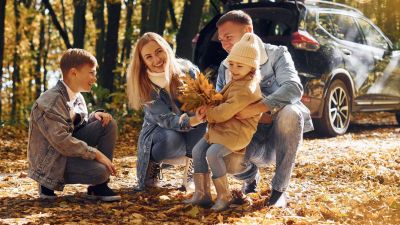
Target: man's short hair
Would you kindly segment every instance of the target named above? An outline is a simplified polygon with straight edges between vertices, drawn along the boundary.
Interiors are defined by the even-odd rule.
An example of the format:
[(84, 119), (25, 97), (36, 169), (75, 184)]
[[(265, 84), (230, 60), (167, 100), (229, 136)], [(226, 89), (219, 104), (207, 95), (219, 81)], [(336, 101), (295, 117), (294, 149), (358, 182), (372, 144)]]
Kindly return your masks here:
[(61, 58), (60, 63), (60, 67), (63, 75), (66, 75), (69, 71), (70, 69), (75, 68), (79, 69), (81, 67), (85, 65), (96, 66), (98, 65), (97, 62), (96, 58), (89, 52), (83, 49), (73, 48), (71, 48), (64, 52)]
[(250, 16), (248, 14), (241, 10), (232, 10), (223, 15), (217, 22), (216, 25), (218, 27), (223, 24), (227, 22), (231, 22), (243, 25), (248, 25), (252, 26), (252, 20)]

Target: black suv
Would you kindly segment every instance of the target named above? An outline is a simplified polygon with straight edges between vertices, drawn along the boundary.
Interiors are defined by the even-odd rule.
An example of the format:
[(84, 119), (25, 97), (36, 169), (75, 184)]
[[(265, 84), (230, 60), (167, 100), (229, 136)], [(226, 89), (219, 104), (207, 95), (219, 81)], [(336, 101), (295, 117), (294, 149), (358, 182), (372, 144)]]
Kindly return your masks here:
[[(393, 46), (390, 40), (368, 19), (359, 11), (346, 5), (323, 1), (309, 1), (265, 1), (254, 3), (237, 3), (228, 5), (227, 10), (240, 9), (249, 14), (253, 20), (254, 32), (259, 35), (265, 43), (287, 46), (293, 58), (304, 88), (303, 103), (310, 109), (317, 131), (330, 136), (344, 134), (349, 126), (351, 112), (382, 111), (395, 111), (397, 120), (400, 124), (400, 51), (393, 51)], [(195, 40), (194, 63), (215, 81), (218, 67), (220, 63), (227, 55), (218, 40), (217, 30), (215, 24), (222, 15), (217, 15), (204, 27)]]

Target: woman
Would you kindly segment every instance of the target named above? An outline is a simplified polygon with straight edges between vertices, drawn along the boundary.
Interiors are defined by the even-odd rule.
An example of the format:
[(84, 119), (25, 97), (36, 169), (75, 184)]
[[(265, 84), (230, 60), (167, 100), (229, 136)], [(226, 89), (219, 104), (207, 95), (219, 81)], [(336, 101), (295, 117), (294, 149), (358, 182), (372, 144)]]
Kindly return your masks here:
[(186, 156), (191, 157), (191, 152), (193, 147), (204, 134), (205, 127), (199, 113), (193, 116), (187, 114), (180, 111), (177, 99), (178, 92), (178, 88), (181, 84), (178, 77), (187, 72), (194, 76), (195, 70), (188, 65), (187, 61), (176, 59), (174, 54), (168, 43), (159, 35), (155, 33), (149, 32), (143, 35), (136, 43), (128, 70), (127, 77), (127, 85), (128, 97), (130, 106), (137, 110), (144, 109), (144, 120), (138, 143), (138, 153), (137, 168), (138, 186), (134, 189), (141, 192), (147, 187), (157, 187), (160, 170), (160, 163), (168, 161), (178, 161)]

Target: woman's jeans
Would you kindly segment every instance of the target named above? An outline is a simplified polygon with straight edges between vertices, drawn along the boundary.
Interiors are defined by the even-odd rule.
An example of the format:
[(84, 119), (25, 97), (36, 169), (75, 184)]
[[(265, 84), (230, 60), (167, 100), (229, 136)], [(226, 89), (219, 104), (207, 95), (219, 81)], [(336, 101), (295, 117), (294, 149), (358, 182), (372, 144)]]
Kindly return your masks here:
[(204, 136), (206, 128), (206, 124), (200, 124), (191, 130), (187, 132), (180, 132), (173, 130), (157, 127), (154, 132), (153, 136), (151, 152), (151, 160), (155, 162), (159, 163), (166, 159), (173, 159), (178, 158), (184, 156), (192, 157), (192, 150), (196, 143)]
[(209, 144), (203, 137), (195, 146), (193, 150), (193, 154), (194, 170), (195, 173), (207, 173), (210, 167), (212, 174), (212, 178), (215, 179), (224, 176), (227, 172), (227, 165), (225, 164), (224, 157), (232, 153), (232, 151), (220, 144)]

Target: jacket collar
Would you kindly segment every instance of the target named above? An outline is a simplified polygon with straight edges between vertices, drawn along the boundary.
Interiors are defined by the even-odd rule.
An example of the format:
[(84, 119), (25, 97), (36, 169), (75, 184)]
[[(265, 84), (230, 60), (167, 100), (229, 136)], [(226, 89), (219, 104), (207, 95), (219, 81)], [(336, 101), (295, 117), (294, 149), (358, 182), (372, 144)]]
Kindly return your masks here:
[(66, 86), (65, 86), (61, 80), (58, 80), (57, 85), (56, 83), (56, 88), (60, 91), (63, 97), (68, 101), (65, 102), (69, 102), (70, 100)]

